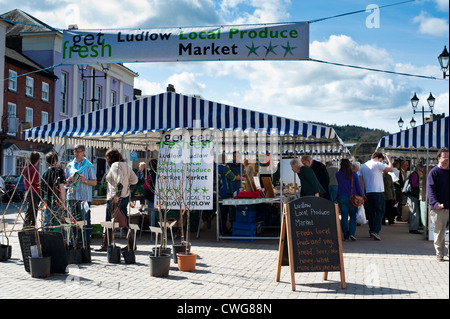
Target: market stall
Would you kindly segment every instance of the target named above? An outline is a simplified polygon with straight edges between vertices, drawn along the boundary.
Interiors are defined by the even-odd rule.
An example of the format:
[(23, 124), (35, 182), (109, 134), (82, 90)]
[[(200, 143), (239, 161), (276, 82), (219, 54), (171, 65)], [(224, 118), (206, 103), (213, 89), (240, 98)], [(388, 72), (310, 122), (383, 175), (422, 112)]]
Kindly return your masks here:
[(420, 163), (424, 165), (426, 169), (422, 178), (422, 188), (421, 207), (422, 223), (425, 227), (425, 238), (431, 239), (432, 233), (428, 210), (426, 191), (426, 178), (430, 169), (437, 164), (437, 153), (440, 148), (445, 147), (449, 147), (449, 116), (403, 131), (383, 137), (378, 143), (377, 150), (382, 151), (389, 152), (393, 159), (400, 159), (409, 160), (411, 163), (410, 167), (414, 167), (416, 164)]
[(308, 154), (318, 157), (322, 160), (351, 157), (340, 138), (332, 128), (227, 105), (172, 92), (161, 94), (106, 108), (53, 123), (30, 129), (24, 132), (26, 139), (57, 144), (73, 145), (82, 142), (86, 147), (105, 148), (115, 147), (124, 150), (158, 150), (162, 136), (167, 132), (177, 132), (184, 129), (207, 131), (214, 139), (214, 150), (216, 154), (224, 153), (229, 155), (235, 151), (243, 155), (248, 159), (256, 161), (257, 154), (271, 153), (274, 161), (279, 161), (283, 154), (293, 156)]

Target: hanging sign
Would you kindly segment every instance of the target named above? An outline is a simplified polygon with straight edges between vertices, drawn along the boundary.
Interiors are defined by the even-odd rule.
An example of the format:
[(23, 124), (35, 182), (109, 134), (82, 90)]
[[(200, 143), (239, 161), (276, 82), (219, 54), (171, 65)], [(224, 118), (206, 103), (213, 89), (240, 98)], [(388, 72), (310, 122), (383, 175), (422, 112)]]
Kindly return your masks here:
[(309, 23), (304, 21), (299, 23), (248, 25), (176, 28), (106, 30), (82, 30), (72, 29), (63, 31), (62, 54), (62, 64), (110, 63), (131, 62), (197, 61), (238, 60), (309, 60)]
[(213, 186), (214, 160), (213, 143), (210, 136), (194, 132), (194, 134), (181, 134), (179, 135), (167, 133), (162, 139), (160, 145), (158, 162), (157, 177), (155, 188), (155, 208), (160, 207), (167, 208), (171, 210), (177, 210), (189, 207), (190, 210), (209, 210), (213, 209)]

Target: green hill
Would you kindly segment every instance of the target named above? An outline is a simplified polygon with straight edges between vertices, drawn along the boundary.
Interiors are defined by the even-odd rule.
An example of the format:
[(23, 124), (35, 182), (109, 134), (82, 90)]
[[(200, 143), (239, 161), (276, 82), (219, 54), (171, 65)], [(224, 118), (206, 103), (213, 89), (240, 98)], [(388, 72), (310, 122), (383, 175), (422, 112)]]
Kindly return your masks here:
[(341, 139), (346, 143), (371, 142), (379, 142), (380, 138), (389, 134), (390, 133), (382, 130), (366, 128), (358, 126), (352, 125), (347, 125), (343, 126), (333, 125), (322, 123), (316, 123), (318, 124), (327, 126), (333, 128)]

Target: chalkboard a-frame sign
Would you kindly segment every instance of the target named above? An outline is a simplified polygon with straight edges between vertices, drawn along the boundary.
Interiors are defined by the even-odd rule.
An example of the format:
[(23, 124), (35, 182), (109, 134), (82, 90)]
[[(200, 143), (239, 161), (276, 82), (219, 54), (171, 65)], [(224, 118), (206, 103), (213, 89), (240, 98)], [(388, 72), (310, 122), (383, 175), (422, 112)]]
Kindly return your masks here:
[(288, 254), (292, 290), (295, 291), (295, 272), (324, 272), (324, 280), (327, 280), (329, 271), (339, 271), (341, 276), (341, 288), (346, 289), (342, 250), (341, 231), (338, 205), (328, 200), (318, 197), (302, 197), (284, 205), (280, 238), (277, 274), (277, 282), (280, 281), (282, 258), (286, 240), (287, 242)]

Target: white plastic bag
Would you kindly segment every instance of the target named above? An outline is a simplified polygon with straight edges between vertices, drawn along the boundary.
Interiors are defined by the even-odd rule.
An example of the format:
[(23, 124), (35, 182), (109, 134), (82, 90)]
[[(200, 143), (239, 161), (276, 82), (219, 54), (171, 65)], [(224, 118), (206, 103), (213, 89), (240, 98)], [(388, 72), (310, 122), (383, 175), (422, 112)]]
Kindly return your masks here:
[(356, 219), (356, 223), (362, 225), (367, 223), (366, 215), (365, 212), (364, 205), (362, 205), (358, 207), (358, 209)]

